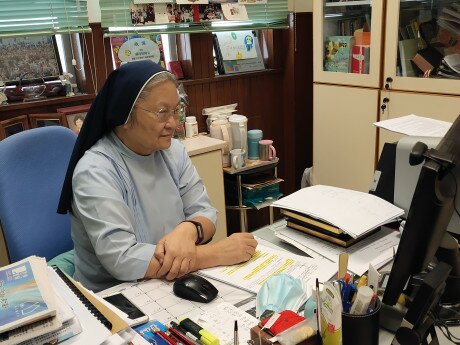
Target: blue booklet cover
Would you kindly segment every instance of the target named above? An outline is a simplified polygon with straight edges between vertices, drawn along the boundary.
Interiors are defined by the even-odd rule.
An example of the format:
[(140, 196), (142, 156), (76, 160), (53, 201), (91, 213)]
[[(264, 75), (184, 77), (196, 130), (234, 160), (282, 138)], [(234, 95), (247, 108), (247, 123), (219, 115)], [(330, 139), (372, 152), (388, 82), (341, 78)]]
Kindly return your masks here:
[(0, 331), (14, 328), (42, 318), (47, 315), (52, 313), (43, 298), (34, 276), (30, 262), (26, 261), (15, 265), (10, 265), (0, 271)]

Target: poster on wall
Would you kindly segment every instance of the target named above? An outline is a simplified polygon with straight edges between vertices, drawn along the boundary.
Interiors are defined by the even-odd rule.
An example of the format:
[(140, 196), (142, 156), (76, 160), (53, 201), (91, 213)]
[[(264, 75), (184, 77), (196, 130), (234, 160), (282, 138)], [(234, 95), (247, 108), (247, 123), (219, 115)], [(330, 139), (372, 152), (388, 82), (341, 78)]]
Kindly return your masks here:
[(132, 36), (127, 36), (111, 37), (110, 42), (111, 40), (112, 55), (115, 66), (115, 68), (119, 68), (121, 64), (136, 61), (149, 59), (156, 63), (160, 64), (164, 69), (165, 65), (162, 43), (161, 40), (161, 35), (134, 35)]
[(26, 78), (31, 79), (35, 78), (58, 77), (61, 73), (60, 63), (58, 58), (56, 46), (52, 36), (28, 36), (26, 37), (0, 38), (0, 81), (6, 82), (17, 81), (27, 73)]

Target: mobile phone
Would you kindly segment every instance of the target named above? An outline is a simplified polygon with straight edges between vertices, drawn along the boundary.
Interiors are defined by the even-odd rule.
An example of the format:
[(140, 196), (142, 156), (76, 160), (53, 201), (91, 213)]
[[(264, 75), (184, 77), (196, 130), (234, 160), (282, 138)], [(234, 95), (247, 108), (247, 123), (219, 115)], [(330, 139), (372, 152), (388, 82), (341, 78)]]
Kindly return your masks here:
[(125, 296), (121, 292), (115, 294), (103, 297), (103, 299), (111, 304), (120, 310), (128, 315), (128, 322), (129, 326), (133, 326), (141, 324), (147, 322), (149, 318), (146, 314), (142, 311), (133, 303)]

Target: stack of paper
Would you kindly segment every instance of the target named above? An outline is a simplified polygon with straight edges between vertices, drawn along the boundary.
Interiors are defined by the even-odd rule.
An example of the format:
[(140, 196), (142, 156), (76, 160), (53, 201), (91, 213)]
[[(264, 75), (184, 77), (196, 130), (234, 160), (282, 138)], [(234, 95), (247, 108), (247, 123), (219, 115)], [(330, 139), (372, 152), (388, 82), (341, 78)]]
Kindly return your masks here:
[(324, 185), (315, 185), (315, 186), (304, 188), (290, 195), (280, 199), (272, 204), (275, 207), (295, 211), (331, 224), (342, 230), (347, 234), (354, 238), (363, 236), (382, 225), (393, 221), (398, 217), (405, 213), (403, 210), (384, 200), (374, 195), (366, 193)]
[(374, 123), (374, 126), (398, 133), (411, 136), (441, 137), (445, 135), (453, 123), (420, 116), (412, 114), (409, 115), (391, 119), (385, 120)]
[(316, 277), (321, 281), (326, 281), (332, 277), (337, 271), (337, 265), (323, 258), (314, 259), (271, 248), (263, 245), (259, 243), (253, 256), (249, 261), (237, 265), (218, 267), (201, 270), (198, 272), (207, 277), (212, 278), (254, 293), (258, 292), (265, 281), (273, 275), (281, 273), (289, 274), (294, 277), (300, 279), (305, 285), (306, 291), (312, 291), (308, 286), (313, 286)]

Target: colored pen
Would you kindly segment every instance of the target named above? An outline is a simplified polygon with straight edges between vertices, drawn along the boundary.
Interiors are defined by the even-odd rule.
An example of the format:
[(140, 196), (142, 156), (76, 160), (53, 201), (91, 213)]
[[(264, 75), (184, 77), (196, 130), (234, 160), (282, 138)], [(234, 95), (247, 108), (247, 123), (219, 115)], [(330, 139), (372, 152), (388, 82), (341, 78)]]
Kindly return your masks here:
[(177, 338), (182, 344), (187, 345), (195, 345), (196, 343), (192, 340), (185, 336), (187, 335), (183, 334), (176, 329), (172, 327), (170, 327), (169, 330), (169, 332)]
[(235, 320), (234, 325), (234, 345), (239, 345), (238, 329), (238, 325), (237, 320)]
[(152, 324), (151, 327), (154, 333), (158, 335), (167, 342), (172, 345), (176, 345), (176, 342), (170, 337), (165, 333), (158, 328), (157, 326)]
[(180, 321), (179, 325), (183, 327), (186, 331), (188, 331), (199, 339), (203, 344), (208, 345), (219, 345), (220, 343), (218, 338), (214, 336), (209, 332), (188, 318), (185, 319), (181, 321)]
[(317, 325), (319, 334), (322, 335), (321, 328), (321, 307), (319, 285), (319, 281), (317, 277), (316, 280), (316, 288), (317, 306), (316, 314), (317, 318)]
[(173, 321), (170, 322), (170, 323), (172, 327), (173, 328), (185, 336), (189, 341), (193, 343), (193, 345), (201, 345), (202, 343), (199, 339), (189, 332), (182, 327), (180, 325)]

